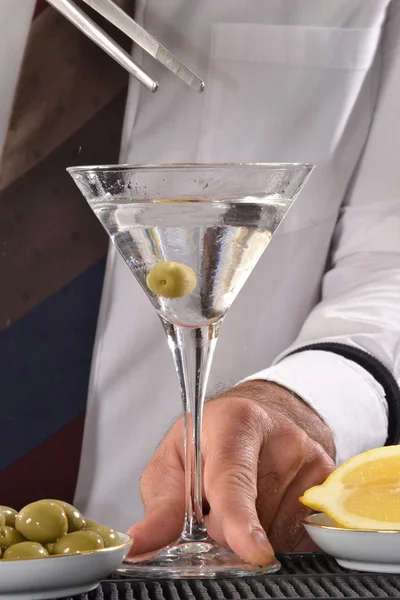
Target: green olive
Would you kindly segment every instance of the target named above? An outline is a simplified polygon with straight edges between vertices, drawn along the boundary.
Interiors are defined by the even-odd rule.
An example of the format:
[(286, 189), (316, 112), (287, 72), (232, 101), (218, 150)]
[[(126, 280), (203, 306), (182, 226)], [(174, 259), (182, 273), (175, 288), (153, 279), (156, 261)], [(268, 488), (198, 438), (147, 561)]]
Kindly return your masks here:
[(118, 533), (114, 530), (106, 526), (100, 525), (98, 524), (86, 529), (86, 531), (93, 531), (98, 534), (102, 538), (104, 543), (104, 547), (107, 548), (114, 547), (120, 545), (121, 543)]
[(65, 511), (60, 505), (50, 501), (38, 501), (24, 507), (18, 514), (16, 518), (16, 529), (29, 541), (44, 543), (52, 543), (67, 533), (68, 529), (68, 520)]
[(14, 560), (29, 559), (44, 558), (49, 556), (48, 552), (41, 544), (34, 542), (28, 542), (30, 541), (16, 544), (8, 548), (4, 553), (3, 560)]
[[(2, 512), (3, 513), (5, 517), (5, 524), (6, 526), (15, 527), (15, 519), (17, 514), (18, 514), (16, 510), (7, 506), (1, 506), (0, 504), (0, 516)], [(1, 515), (0, 517), (0, 525), (1, 523)]]
[(88, 529), (94, 527), (96, 527), (100, 524), (96, 521), (88, 519), (85, 519), (85, 529)]
[(6, 549), (11, 546), (26, 540), (24, 538), (15, 528), (7, 526), (3, 526), (5, 527), (0, 527), (0, 547)]
[(68, 520), (68, 533), (70, 533), (84, 529), (86, 523), (84, 518), (80, 512), (76, 508), (70, 504), (66, 502), (58, 500), (43, 500), (47, 502), (52, 502), (57, 504), (61, 506), (65, 512)]
[(167, 298), (177, 298), (186, 296), (193, 292), (197, 285), (197, 278), (195, 273), (191, 267), (177, 262), (160, 262), (153, 266), (148, 275), (146, 281), (148, 288), (156, 295)]
[(43, 546), (47, 551), (49, 555), (52, 554), (52, 550), (53, 550), (54, 543), (42, 543)]
[(6, 526), (5, 525), (6, 521), (5, 516), (5, 514), (1, 512), (0, 513), (0, 527)]
[(53, 546), (52, 555), (79, 554), (83, 552), (99, 550), (99, 549), (104, 548), (104, 543), (100, 535), (93, 531), (83, 530), (69, 534), (68, 534), (59, 539)]

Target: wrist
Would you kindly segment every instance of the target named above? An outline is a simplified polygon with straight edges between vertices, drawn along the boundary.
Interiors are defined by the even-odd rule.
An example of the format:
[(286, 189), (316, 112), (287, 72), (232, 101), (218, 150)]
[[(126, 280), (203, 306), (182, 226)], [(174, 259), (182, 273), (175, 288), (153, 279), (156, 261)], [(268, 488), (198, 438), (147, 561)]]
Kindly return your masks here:
[(260, 404), (265, 408), (271, 411), (275, 411), (289, 419), (297, 426), (305, 431), (309, 437), (313, 439), (322, 446), (327, 454), (334, 460), (336, 453), (333, 435), (331, 429), (316, 411), (300, 397), (291, 390), (279, 384), (261, 379), (242, 382), (227, 392), (230, 396), (238, 396), (250, 399)]

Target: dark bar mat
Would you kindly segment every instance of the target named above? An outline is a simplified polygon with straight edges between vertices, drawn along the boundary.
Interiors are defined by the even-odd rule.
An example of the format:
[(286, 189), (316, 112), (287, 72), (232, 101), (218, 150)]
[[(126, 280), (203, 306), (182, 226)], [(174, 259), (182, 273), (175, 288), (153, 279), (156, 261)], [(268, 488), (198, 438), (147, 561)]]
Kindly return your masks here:
[(243, 580), (215, 580), (145, 581), (138, 581), (123, 579), (112, 579), (102, 582), (101, 586), (93, 592), (69, 600), (237, 600), (279, 598), (283, 599), (340, 598), (400, 598), (400, 575), (390, 575), (350, 572), (344, 570), (331, 558), (322, 554), (291, 554), (278, 556), (283, 567), (279, 574)]

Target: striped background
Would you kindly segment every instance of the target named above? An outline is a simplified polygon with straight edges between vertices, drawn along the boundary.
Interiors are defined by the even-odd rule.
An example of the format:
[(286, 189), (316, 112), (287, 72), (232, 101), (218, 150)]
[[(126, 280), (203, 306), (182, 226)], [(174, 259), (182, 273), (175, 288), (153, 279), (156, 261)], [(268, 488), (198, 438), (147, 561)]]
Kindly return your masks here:
[(117, 162), (128, 75), (55, 11), (40, 0), (35, 13), (6, 141), (0, 164), (0, 494), (0, 503), (17, 507), (40, 497), (58, 497), (72, 502), (75, 488), (80, 455), (90, 366), (108, 242), (107, 237), (65, 171), (66, 167), (75, 164)]

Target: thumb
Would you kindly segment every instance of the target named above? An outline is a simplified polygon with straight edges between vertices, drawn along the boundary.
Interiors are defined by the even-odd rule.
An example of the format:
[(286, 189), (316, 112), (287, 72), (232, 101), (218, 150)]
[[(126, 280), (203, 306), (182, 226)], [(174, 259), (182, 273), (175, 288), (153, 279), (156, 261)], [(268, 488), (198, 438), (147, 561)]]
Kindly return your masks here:
[[(274, 551), (260, 523), (256, 510), (258, 461), (263, 435), (251, 420), (248, 427), (242, 426), (246, 423), (244, 419), (239, 420), (231, 419), (228, 427), (224, 427), (223, 435), (217, 435), (208, 438), (204, 477), (205, 492), (210, 508), (208, 519), (210, 534), (226, 541), (230, 548), (243, 559), (261, 565), (267, 565), (274, 562)], [(235, 428), (234, 423), (241, 423), (240, 428)]]
[(243, 466), (238, 466), (231, 471), (226, 470), (220, 475), (218, 484), (214, 484), (214, 491), (208, 494), (211, 509), (208, 518), (209, 533), (214, 537), (225, 540), (228, 546), (239, 556), (243, 559), (259, 565), (267, 565), (274, 562), (274, 551), (258, 519), (255, 503), (256, 496), (242, 480), (248, 476), (242, 477), (244, 473)]

